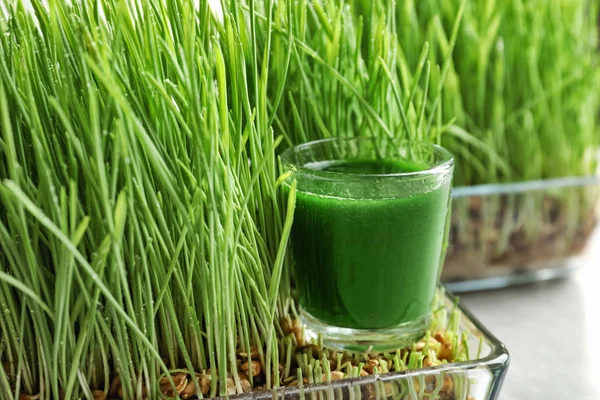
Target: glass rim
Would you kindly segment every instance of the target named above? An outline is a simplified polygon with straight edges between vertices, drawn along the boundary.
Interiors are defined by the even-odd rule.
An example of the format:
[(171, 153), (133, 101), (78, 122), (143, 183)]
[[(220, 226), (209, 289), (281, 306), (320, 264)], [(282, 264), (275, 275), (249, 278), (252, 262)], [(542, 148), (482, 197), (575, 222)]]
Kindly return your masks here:
[(440, 155), (441, 161), (425, 169), (417, 171), (395, 173), (379, 174), (374, 174), (352, 173), (333, 171), (326, 171), (308, 167), (300, 163), (293, 160), (293, 155), (303, 150), (320, 146), (330, 143), (339, 142), (366, 141), (373, 141), (375, 138), (367, 137), (348, 137), (346, 138), (329, 138), (316, 140), (303, 143), (286, 149), (280, 156), (282, 162), (291, 165), (298, 171), (300, 171), (305, 175), (317, 177), (323, 179), (336, 180), (352, 178), (359, 180), (379, 178), (415, 178), (439, 175), (449, 171), (453, 168), (455, 162), (453, 154), (445, 148), (439, 145), (432, 143), (418, 140), (408, 139), (400, 139), (398, 140), (386, 138), (392, 142), (394, 146), (401, 146), (409, 144), (425, 146), (431, 149)]

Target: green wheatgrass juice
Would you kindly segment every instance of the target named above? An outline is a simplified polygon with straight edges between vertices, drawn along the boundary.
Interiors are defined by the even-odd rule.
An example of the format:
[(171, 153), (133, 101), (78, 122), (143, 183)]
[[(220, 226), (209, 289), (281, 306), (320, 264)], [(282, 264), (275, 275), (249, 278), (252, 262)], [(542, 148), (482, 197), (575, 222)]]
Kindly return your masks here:
[[(358, 329), (372, 329), (392, 327), (427, 316), (438, 280), (448, 207), (450, 180), (430, 191), (397, 198), (347, 198), (314, 194), (297, 188), (295, 213), (292, 231), (292, 248), (299, 301), (305, 312), (325, 323), (336, 326)], [(421, 171), (427, 168), (419, 164), (393, 160), (356, 160), (330, 163), (316, 163), (307, 167), (314, 169), (342, 174), (389, 174)]]

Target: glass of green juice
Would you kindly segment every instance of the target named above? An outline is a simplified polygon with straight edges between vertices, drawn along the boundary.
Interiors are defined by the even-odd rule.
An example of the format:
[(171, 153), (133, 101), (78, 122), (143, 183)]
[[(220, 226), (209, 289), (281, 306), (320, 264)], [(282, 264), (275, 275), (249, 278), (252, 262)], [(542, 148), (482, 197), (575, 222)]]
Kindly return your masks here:
[(288, 193), (292, 182), (296, 180), (296, 203), (291, 235), (291, 252), (294, 269), (294, 277), (305, 335), (313, 339), (320, 337), (328, 347), (358, 351), (385, 351), (411, 344), (425, 333), (429, 323), (430, 309), (441, 272), (447, 239), (454, 158), (448, 151), (438, 145), (408, 140), (396, 141), (363, 137), (327, 139), (303, 144), (286, 150), (280, 158), (288, 177), (282, 187)]

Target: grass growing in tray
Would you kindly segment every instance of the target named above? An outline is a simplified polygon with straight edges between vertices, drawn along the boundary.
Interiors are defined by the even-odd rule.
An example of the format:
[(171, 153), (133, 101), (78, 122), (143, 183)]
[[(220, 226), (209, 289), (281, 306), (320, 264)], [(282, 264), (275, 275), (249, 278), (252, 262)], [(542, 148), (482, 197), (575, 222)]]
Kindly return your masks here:
[[(598, 170), (598, 151), (600, 144), (600, 61), (598, 23), (599, 1), (541, 0), (491, 1), (475, 0), (468, 2), (458, 34), (442, 97), (441, 108), (444, 120), (453, 120), (440, 142), (456, 155), (455, 187), (493, 183), (505, 183), (565, 177), (597, 176)], [(453, 277), (479, 277), (486, 274), (485, 266), (489, 263), (508, 266), (527, 265), (540, 260), (560, 260), (581, 250), (595, 225), (595, 209), (600, 191), (597, 182), (595, 186), (531, 191), (527, 193), (456, 199), (454, 203), (451, 246), (445, 272)], [(460, 0), (408, 0), (395, 10), (400, 44), (411, 68), (419, 64), (420, 43), (427, 40), (431, 45), (429, 60), (433, 63), (446, 55), (454, 19), (458, 12)]]
[[(0, 391), (14, 398), (155, 398), (159, 396), (209, 397), (243, 392), (259, 386), (268, 389), (289, 383), (290, 373), (303, 374), (309, 379), (332, 379), (332, 370), (310, 375), (314, 364), (290, 360), (290, 353), (298, 344), (285, 254), (294, 206), (293, 192), (285, 205), (278, 195), (277, 146), (315, 137), (344, 134), (357, 124), (367, 134), (396, 137), (435, 138), (443, 131), (440, 90), (450, 65), (449, 58), (439, 67), (427, 61), (427, 44), (413, 72), (399, 51), (395, 21), (380, 1), (364, 20), (343, 3), (298, 1), (232, 2), (211, 9), (207, 1), (61, 1), (16, 1), (4, 5), (0, 15), (0, 358), (5, 373), (0, 374)], [(455, 312), (448, 322), (443, 312), (434, 319), (431, 331), (446, 330), (451, 353), (438, 342), (412, 353), (400, 353), (393, 368), (400, 369), (467, 358), (462, 337), (457, 333)], [(352, 362), (343, 377), (363, 370)], [(329, 113), (321, 106), (326, 100), (332, 107)]]
[[(0, 22), (0, 104), (2, 141), (0, 231), (1, 262), (0, 321), (2, 360), (8, 362), (10, 373), (0, 375), (1, 392), (40, 394), (40, 398), (92, 396), (92, 388), (107, 391), (114, 376), (119, 377), (120, 395), (126, 398), (140, 397), (176, 367), (198, 372), (210, 369), (211, 385), (207, 395), (227, 394), (228, 372), (237, 391), (242, 392), (235, 349), (257, 345), (262, 366), (278, 375), (278, 321), (287, 303), (278, 295), (292, 214), (280, 206), (276, 190), (277, 169), (274, 150), (281, 139), (272, 134), (267, 107), (267, 64), (252, 37), (241, 38), (239, 28), (231, 14), (218, 23), (204, 1), (196, 9), (190, 1), (88, 2), (33, 2), (29, 11), (19, 1)], [(246, 32), (257, 29), (253, 17)]]

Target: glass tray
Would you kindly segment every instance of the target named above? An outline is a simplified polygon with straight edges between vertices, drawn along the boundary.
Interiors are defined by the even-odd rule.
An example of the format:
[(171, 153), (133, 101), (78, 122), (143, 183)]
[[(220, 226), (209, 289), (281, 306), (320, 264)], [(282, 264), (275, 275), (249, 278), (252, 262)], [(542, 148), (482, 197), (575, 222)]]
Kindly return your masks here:
[(598, 217), (598, 201), (600, 197), (600, 176), (586, 176), (502, 184), (493, 184), (454, 188), (453, 193), (453, 203), (450, 239), (442, 280), (451, 291), (458, 292), (488, 289), (564, 277), (586, 263), (588, 244), (597, 225)]
[[(402, 372), (395, 372), (379, 375), (348, 379), (319, 384), (307, 385), (302, 388), (287, 387), (269, 391), (262, 391), (233, 396), (229, 399), (241, 400), (278, 399), (331, 400), (345, 399), (352, 400), (390, 399), (401, 400), (497, 400), (509, 363), (509, 355), (505, 346), (491, 333), (459, 302), (458, 306), (462, 313), (460, 324), (461, 330), (469, 332), (469, 352), (473, 355), (480, 353), (480, 357), (474, 360)], [(455, 303), (455, 296), (446, 293), (446, 307), (449, 311)], [(446, 385), (453, 385), (454, 391), (452, 395), (447, 395), (441, 390)], [(438, 395), (434, 393), (439, 388)]]

